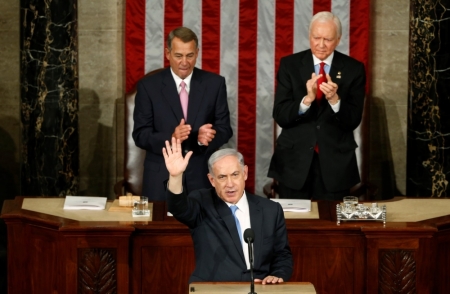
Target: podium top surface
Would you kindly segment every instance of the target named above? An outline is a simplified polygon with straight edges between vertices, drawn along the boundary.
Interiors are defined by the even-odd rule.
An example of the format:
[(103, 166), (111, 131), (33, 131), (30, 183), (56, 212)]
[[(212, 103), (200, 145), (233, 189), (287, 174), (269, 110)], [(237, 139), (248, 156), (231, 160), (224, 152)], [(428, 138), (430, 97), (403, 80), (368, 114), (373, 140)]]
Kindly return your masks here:
[[(194, 282), (189, 285), (189, 290), (188, 294), (206, 293), (213, 294), (245, 293), (250, 293), (250, 282)], [(289, 294), (294, 293), (299, 294), (315, 294), (316, 292), (314, 287), (311, 283), (307, 282), (287, 282), (287, 283), (263, 285), (259, 283), (255, 283), (254, 293), (255, 292), (259, 294), (281, 294), (285, 293)]]
[[(110, 209), (114, 203), (108, 201), (105, 210), (63, 210), (64, 198), (40, 198), (19, 196), (12, 200), (5, 200), (2, 209), (1, 218), (29, 217), (35, 220), (37, 218), (55, 222), (60, 224), (61, 220), (56, 218), (81, 222), (101, 222), (103, 226), (107, 221), (114, 225), (123, 225), (150, 224), (156, 221), (171, 226), (180, 224), (171, 217), (167, 216), (166, 202), (158, 201), (149, 204), (152, 216), (145, 218), (132, 217), (131, 211), (114, 211)], [(378, 206), (386, 205), (387, 211), (387, 222), (386, 227), (391, 227), (406, 226), (423, 227), (440, 227), (450, 225), (450, 199), (422, 198), (407, 198), (399, 197), (391, 200), (379, 201)], [(303, 212), (295, 213), (294, 217), (286, 216), (287, 224), (292, 230), (292, 225), (309, 223), (307, 228), (302, 225), (298, 228), (303, 229), (308, 228), (312, 229), (323, 228), (332, 223), (332, 229), (336, 221), (336, 202), (312, 202), (311, 213), (315, 216), (307, 215)], [(377, 228), (378, 223), (358, 222), (366, 227), (372, 226)], [(355, 227), (355, 222), (347, 225), (341, 225), (340, 228)], [(43, 215), (33, 215), (34, 212)]]

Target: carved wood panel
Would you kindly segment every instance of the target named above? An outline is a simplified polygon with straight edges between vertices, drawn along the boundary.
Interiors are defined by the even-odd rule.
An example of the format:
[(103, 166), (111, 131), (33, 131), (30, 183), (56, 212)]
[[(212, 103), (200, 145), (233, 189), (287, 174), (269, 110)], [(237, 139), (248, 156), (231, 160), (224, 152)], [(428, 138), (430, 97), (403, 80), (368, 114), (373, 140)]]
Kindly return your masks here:
[(95, 294), (107, 294), (117, 293), (117, 272), (116, 265), (117, 267), (116, 256), (117, 254), (116, 249), (88, 248), (78, 249), (78, 293)]
[(417, 293), (416, 286), (416, 263), (413, 250), (380, 250), (379, 255), (379, 266), (378, 270), (379, 274), (379, 293), (396, 293), (400, 294)]

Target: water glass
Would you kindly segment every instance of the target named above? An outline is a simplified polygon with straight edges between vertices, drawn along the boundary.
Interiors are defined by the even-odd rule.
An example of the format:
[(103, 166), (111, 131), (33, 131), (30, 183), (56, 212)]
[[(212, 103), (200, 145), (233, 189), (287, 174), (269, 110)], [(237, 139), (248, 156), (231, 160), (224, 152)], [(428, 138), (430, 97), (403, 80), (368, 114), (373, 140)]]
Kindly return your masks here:
[(140, 196), (139, 200), (135, 200), (134, 203), (132, 210), (132, 215), (133, 217), (150, 216), (150, 211), (148, 205), (148, 197), (142, 196)]
[(345, 196), (344, 198), (343, 196), (343, 201), (344, 205), (349, 204), (347, 205), (351, 205), (353, 206), (358, 204), (358, 198), (354, 196)]

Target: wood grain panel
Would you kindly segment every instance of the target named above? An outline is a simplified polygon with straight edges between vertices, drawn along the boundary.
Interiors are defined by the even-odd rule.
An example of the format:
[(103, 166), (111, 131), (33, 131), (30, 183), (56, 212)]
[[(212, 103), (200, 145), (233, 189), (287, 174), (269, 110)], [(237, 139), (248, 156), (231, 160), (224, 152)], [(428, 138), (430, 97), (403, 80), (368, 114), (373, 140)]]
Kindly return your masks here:
[(450, 281), (449, 277), (450, 273), (449, 274), (450, 268), (450, 232), (446, 231), (441, 234), (438, 238), (437, 244), (437, 256), (436, 267), (435, 284), (438, 285), (438, 291), (435, 293), (450, 293)]
[[(142, 270), (141, 274), (142, 278), (142, 293), (160, 293), (175, 294), (188, 292), (188, 280), (195, 267), (194, 252), (193, 247), (155, 247), (151, 246), (142, 248)], [(171, 281), (168, 283), (161, 283), (161, 281)]]
[[(58, 232), (38, 227), (31, 226), (27, 228), (29, 232), (27, 241), (29, 248), (27, 249), (34, 253), (28, 255), (29, 261), (28, 268), (38, 268), (40, 271), (31, 271), (25, 276), (21, 275), (22, 277), (30, 280), (31, 288), (31, 293), (51, 293), (58, 292), (59, 288), (58, 284), (61, 278), (61, 269), (58, 262), (58, 255), (54, 253), (58, 251)], [(42, 273), (46, 273), (44, 279)]]

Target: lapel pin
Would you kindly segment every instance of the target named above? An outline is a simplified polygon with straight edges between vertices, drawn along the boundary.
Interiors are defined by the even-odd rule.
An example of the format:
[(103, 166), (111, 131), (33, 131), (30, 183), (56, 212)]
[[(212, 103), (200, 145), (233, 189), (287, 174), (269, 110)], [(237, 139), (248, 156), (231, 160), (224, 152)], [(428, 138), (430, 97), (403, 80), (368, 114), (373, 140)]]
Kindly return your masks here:
[(341, 72), (338, 72), (336, 78), (339, 79), (341, 78)]

